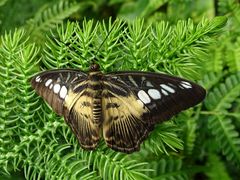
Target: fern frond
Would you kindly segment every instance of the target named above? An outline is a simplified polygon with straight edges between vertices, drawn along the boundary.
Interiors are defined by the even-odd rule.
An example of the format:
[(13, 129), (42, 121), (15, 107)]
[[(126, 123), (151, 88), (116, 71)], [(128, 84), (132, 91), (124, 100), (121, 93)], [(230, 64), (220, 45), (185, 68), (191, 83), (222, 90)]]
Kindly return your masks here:
[(184, 150), (185, 154), (189, 155), (193, 153), (192, 152), (195, 146), (195, 142), (197, 137), (197, 120), (193, 118), (189, 118), (186, 122), (186, 126), (183, 131), (184, 145)]
[(232, 119), (226, 118), (223, 116), (216, 116), (218, 117), (213, 117), (209, 118), (208, 123), (209, 128), (215, 137), (218, 143), (218, 145), (221, 149), (221, 150), (226, 157), (228, 161), (230, 161), (234, 162), (239, 165), (240, 163), (240, 139), (239, 134), (236, 130), (231, 120)]
[(220, 43), (223, 41), (219, 40), (218, 42), (212, 44), (214, 45), (210, 46), (209, 50), (210, 54), (208, 58), (209, 58), (209, 59), (206, 64), (206, 68), (208, 72), (214, 72), (219, 73), (217, 72), (222, 72), (222, 71), (224, 67), (224, 56), (223, 54), (224, 50), (224, 46), (225, 44)]
[(67, 0), (61, 0), (57, 2), (59, 3), (49, 4), (43, 8), (37, 13), (33, 19), (29, 20), (27, 28), (30, 33), (31, 31), (31, 35), (35, 40), (36, 41), (40, 41), (36, 38), (43, 38), (43, 40), (44, 32), (48, 31), (51, 29), (56, 28), (56, 25), (62, 23), (64, 19), (68, 17), (72, 14), (79, 10), (81, 6), (78, 4), (74, 2)]
[(155, 130), (151, 133), (149, 138), (145, 141), (144, 146), (147, 150), (148, 149), (157, 155), (164, 154), (170, 155), (168, 154), (169, 150), (177, 151), (178, 150), (183, 150), (183, 146), (182, 141), (177, 135), (177, 132), (180, 130), (173, 123), (167, 122), (160, 125), (156, 126)]
[(150, 58), (153, 63), (150, 62), (152, 67), (155, 71), (159, 71), (160, 67), (169, 73), (176, 74), (190, 78), (198, 78), (201, 74), (199, 70), (200, 64), (205, 62), (207, 58), (207, 44), (213, 40), (208, 37), (213, 35), (219, 31), (223, 27), (226, 22), (226, 18), (220, 17), (214, 19), (211, 21), (204, 19), (196, 27), (191, 20), (187, 21), (178, 21), (177, 25), (170, 28), (167, 24), (163, 23), (156, 24), (156, 30), (153, 29), (152, 47), (155, 52)]
[(98, 34), (100, 34), (97, 41), (96, 47), (99, 47), (97, 50), (99, 51), (95, 53), (96, 58), (97, 57), (99, 56), (104, 58), (98, 59), (101, 64), (103, 71), (111, 71), (115, 68), (114, 67), (113, 65), (119, 63), (123, 58), (123, 54), (122, 56), (120, 49), (119, 51), (120, 45), (120, 40), (123, 36), (125, 32), (123, 28), (125, 24), (124, 23), (123, 21), (117, 19), (112, 24), (112, 19), (110, 18), (108, 23), (103, 22), (100, 26)]
[(203, 78), (199, 83), (203, 86), (208, 90), (209, 90), (215, 86), (223, 77), (223, 73), (218, 73), (211, 72), (207, 73), (207, 74), (203, 76)]
[[(37, 51), (33, 45), (29, 45), (30, 48), (27, 48), (26, 41), (24, 38), (24, 31), (21, 30), (17, 31), (17, 30), (13, 33), (6, 34), (3, 36), (1, 36), (0, 55), (1, 59), (0, 64), (1, 69), (0, 74), (0, 90), (2, 94), (0, 97), (0, 140), (1, 144), (0, 153), (0, 164), (2, 168), (0, 171), (4, 170), (6, 173), (10, 169), (17, 169), (19, 163), (22, 158), (17, 145), (20, 141), (19, 136), (21, 129), (26, 122), (21, 118), (26, 114), (29, 119), (34, 115), (34, 111), (30, 112), (30, 113), (19, 110), (25, 102), (33, 102), (31, 99), (32, 95), (28, 88), (28, 79), (32, 73), (30, 69), (33, 67), (28, 64), (29, 59), (23, 62), (24, 69), (21, 70), (20, 75), (16, 65), (18, 61), (23, 58), (22, 51), (27, 57), (31, 56), (36, 57)], [(22, 100), (24, 99), (24, 102), (19, 101), (20, 92), (24, 96)], [(20, 86), (16, 86), (17, 83)]]
[(232, 75), (226, 79), (225, 83), (220, 84), (219, 86), (213, 89), (213, 91), (209, 92), (207, 97), (205, 100), (205, 104), (208, 110), (220, 112), (225, 112), (231, 107), (231, 103), (234, 102), (237, 97), (240, 96), (240, 73), (235, 73), (237, 74)]
[(147, 163), (146, 162), (136, 161), (135, 159), (131, 159), (128, 155), (110, 150), (106, 145), (101, 145), (97, 150), (90, 152), (84, 151), (82, 150), (81, 154), (81, 158), (85, 160), (88, 164), (89, 169), (91, 169), (98, 172), (100, 176), (104, 179), (125, 180), (145, 179), (149, 179), (150, 178), (144, 174), (152, 169), (146, 168)]
[[(25, 176), (28, 179), (39, 179), (44, 176), (47, 179), (71, 179), (76, 180), (80, 178), (85, 180), (86, 179), (93, 179), (97, 176), (95, 171), (89, 172), (88, 168), (85, 161), (76, 158), (76, 154), (71, 151), (71, 147), (68, 145), (59, 145), (55, 142), (51, 142), (46, 144), (46, 141), (43, 141), (42, 143), (35, 147), (31, 153), (36, 153), (36, 159), (31, 159), (30, 162), (36, 162), (34, 163), (29, 163), (29, 158), (25, 161), (28, 162), (24, 168)], [(29, 156), (32, 157), (34, 156)]]
[(218, 180), (220, 179), (229, 180), (231, 179), (227, 171), (225, 165), (224, 167), (224, 162), (220, 160), (220, 159), (217, 155), (211, 154), (208, 157), (208, 164), (207, 166), (209, 167), (207, 172), (206, 170), (206, 173), (207, 175), (210, 180)]
[(239, 61), (240, 53), (240, 38), (237, 38), (236, 42), (234, 43), (232, 43), (232, 42), (228, 44), (228, 48), (226, 57), (226, 61), (229, 68), (230, 72), (235, 72), (240, 71), (240, 59)]
[(32, 89), (30, 83), (29, 85), (29, 80), (32, 76), (33, 70), (38, 62), (36, 57), (38, 54), (39, 50), (34, 44), (30, 44), (25, 46), (25, 48), (21, 51), (20, 52), (19, 57), (15, 61), (16, 68), (16, 72), (18, 75), (16, 79), (18, 86), (16, 90), (17, 95), (17, 99), (22, 103), (26, 105), (22, 106), (19, 105), (17, 110), (14, 111), (19, 115), (21, 121), (27, 124), (31, 123), (33, 117), (38, 107), (37, 102), (38, 104), (38, 98), (36, 98), (35, 94)]
[(69, 50), (71, 55), (72, 59), (70, 62), (73, 67), (80, 68), (84, 70), (88, 70), (89, 66), (93, 57), (93, 55), (96, 50), (95, 44), (98, 32), (97, 32), (100, 26), (100, 25), (97, 21), (96, 23), (92, 20), (86, 21), (88, 20), (84, 20), (82, 24), (83, 25), (77, 25), (77, 27), (75, 23), (76, 28), (74, 32), (76, 34), (72, 41), (73, 44), (70, 44)]
[(215, 116), (209, 116), (208, 124), (209, 128), (213, 134), (216, 138), (219, 146), (220, 146), (223, 153), (227, 158), (229, 160), (235, 161), (236, 163), (240, 163), (240, 148), (239, 144), (240, 142), (240, 138), (238, 134), (235, 130), (235, 128), (231, 120), (221, 115), (223, 113), (228, 111), (231, 107), (233, 102), (237, 100), (235, 99), (240, 96), (240, 72), (230, 76), (226, 79), (225, 83), (220, 84), (209, 93), (205, 101), (205, 105), (208, 110), (212, 112), (215, 112)]
[[(203, 20), (202, 23), (195, 27), (191, 21), (180, 21), (176, 27), (169, 27), (165, 22), (156, 23), (152, 29), (149, 28), (150, 26), (145, 27), (143, 20), (137, 20), (122, 31), (123, 24), (120, 20), (112, 25), (110, 20), (109, 23), (109, 27), (106, 29), (105, 23), (94, 26), (92, 22), (83, 22), (83, 30), (76, 24), (77, 29), (68, 24), (66, 29), (62, 28), (58, 33), (60, 38), (65, 34), (64, 39), (47, 42), (48, 50), (46, 51), (47, 57), (45, 63), (49, 68), (69, 65), (85, 70), (93, 56), (92, 55), (106, 36), (110, 28), (113, 28), (109, 36), (101, 49), (100, 54), (101, 58), (97, 57), (103, 69), (104, 70), (108, 71), (110, 65), (115, 66), (119, 69), (132, 69), (145, 70), (152, 69), (156, 71), (164, 70), (172, 74), (176, 74), (194, 79), (198, 76), (200, 72), (198, 68), (206, 57), (206, 50), (211, 36), (215, 34), (226, 22), (226, 18), (216, 18), (211, 21)], [(60, 61), (60, 65), (55, 63)], [(53, 60), (57, 58), (57, 62)], [(118, 39), (124, 39), (121, 41)], [(111, 60), (111, 63), (107, 60)]]
[(49, 69), (56, 68), (60, 68), (67, 67), (71, 66), (83, 70), (88, 70), (90, 61), (91, 61), (92, 57), (91, 53), (95, 47), (91, 47), (94, 43), (95, 37), (96, 39), (97, 30), (99, 27), (98, 23), (94, 25), (94, 21), (92, 20), (88, 21), (84, 20), (81, 29), (79, 24), (73, 23), (67, 23), (66, 27), (62, 25), (63, 26), (58, 26), (57, 30), (58, 36), (53, 39), (48, 36), (48, 41), (46, 44), (46, 49), (44, 50), (45, 54), (45, 58), (43, 60), (44, 65)]
[(147, 53), (144, 53), (148, 50), (149, 42), (150, 41), (147, 41), (149, 35), (148, 32), (149, 27), (144, 27), (144, 21), (139, 19), (135, 21), (134, 22), (134, 23), (128, 25), (128, 33), (127, 31), (124, 37), (123, 51), (124, 55), (124, 63), (122, 67), (125, 68), (130, 66), (134, 71), (134, 69), (143, 70), (147, 67)]
[(188, 179), (187, 173), (184, 171), (182, 165), (183, 165), (183, 161), (180, 159), (179, 159), (172, 157), (168, 157), (166, 158), (162, 158), (158, 160), (153, 160), (150, 162), (148, 167), (154, 169), (154, 171), (153, 172), (149, 172), (148, 174), (152, 179), (157, 180), (159, 179), (164, 180), (170, 179), (174, 180), (183, 179), (181, 180)]

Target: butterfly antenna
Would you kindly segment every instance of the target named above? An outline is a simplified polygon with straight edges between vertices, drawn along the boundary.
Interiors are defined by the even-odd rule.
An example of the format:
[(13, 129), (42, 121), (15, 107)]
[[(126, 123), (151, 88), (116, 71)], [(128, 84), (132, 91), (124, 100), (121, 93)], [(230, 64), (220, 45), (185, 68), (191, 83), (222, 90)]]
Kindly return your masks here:
[(96, 59), (97, 56), (101, 48), (105, 42), (108, 38), (114, 28), (115, 24), (115, 21), (114, 21), (112, 26), (106, 37), (104, 39), (97, 50), (97, 51), (93, 58), (92, 63), (95, 64), (97, 60)]

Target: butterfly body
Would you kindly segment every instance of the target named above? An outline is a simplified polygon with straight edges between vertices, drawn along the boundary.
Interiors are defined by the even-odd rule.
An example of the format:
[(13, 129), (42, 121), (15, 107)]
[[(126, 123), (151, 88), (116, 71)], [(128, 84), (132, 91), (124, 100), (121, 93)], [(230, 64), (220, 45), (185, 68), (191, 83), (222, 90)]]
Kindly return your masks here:
[(81, 146), (85, 149), (91, 150), (95, 149), (100, 139), (102, 133), (107, 145), (113, 149), (121, 152), (130, 153), (139, 150), (140, 144), (154, 128), (154, 124), (167, 120), (179, 112), (195, 105), (202, 101), (205, 96), (205, 90), (195, 83), (179, 78), (162, 74), (133, 71), (117, 72), (106, 74), (100, 73), (98, 64), (93, 64), (90, 68), (89, 74), (73, 69), (63, 69), (46, 71), (34, 76), (31, 82), (33, 87), (50, 105), (57, 114), (62, 115), (78, 139)]

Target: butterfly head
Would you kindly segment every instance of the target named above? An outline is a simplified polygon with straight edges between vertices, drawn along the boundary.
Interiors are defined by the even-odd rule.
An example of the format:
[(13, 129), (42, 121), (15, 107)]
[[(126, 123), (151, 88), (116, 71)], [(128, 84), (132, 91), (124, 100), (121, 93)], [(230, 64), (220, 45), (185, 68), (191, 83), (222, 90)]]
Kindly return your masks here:
[(96, 72), (100, 70), (100, 66), (96, 63), (92, 63), (90, 67), (90, 70), (88, 71), (92, 72)]

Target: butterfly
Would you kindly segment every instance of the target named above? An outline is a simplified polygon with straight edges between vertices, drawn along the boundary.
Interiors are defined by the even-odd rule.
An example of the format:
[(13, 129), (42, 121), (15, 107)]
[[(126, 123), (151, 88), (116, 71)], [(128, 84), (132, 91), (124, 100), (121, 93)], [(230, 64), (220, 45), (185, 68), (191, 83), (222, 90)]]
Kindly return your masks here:
[(140, 145), (153, 129), (156, 124), (169, 119), (181, 111), (200, 103), (204, 98), (206, 93), (205, 89), (193, 82), (181, 78), (163, 74), (147, 72), (133, 71), (129, 71), (115, 72), (104, 74), (100, 71), (99, 65), (95, 63), (91, 65), (89, 73), (85, 73), (75, 69), (61, 69), (44, 71), (34, 76), (31, 81), (32, 86), (40, 96), (42, 96), (46, 101), (58, 115), (63, 116), (66, 122), (70, 127), (77, 138), (82, 148), (88, 150), (95, 150), (102, 135), (107, 145), (114, 150), (126, 153), (131, 153), (140, 149)]

